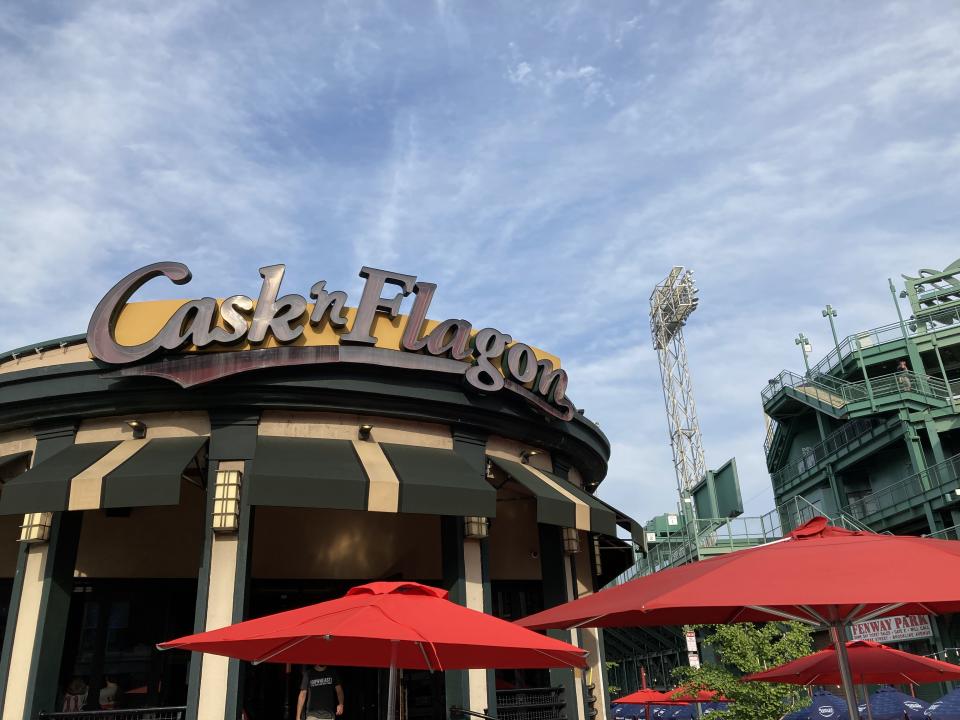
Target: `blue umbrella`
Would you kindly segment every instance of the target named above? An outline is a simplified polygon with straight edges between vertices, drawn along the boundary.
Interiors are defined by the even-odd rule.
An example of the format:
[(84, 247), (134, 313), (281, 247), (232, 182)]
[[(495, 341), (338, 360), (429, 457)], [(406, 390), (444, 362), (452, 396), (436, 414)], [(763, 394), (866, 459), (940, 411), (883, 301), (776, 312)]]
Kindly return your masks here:
[[(904, 714), (910, 720), (925, 720), (925, 711), (928, 706), (926, 702), (901, 692), (890, 686), (883, 686), (869, 696), (870, 708), (870, 717), (874, 720), (904, 720)], [(860, 713), (864, 713), (867, 709), (865, 703), (859, 706)]]
[(808, 706), (795, 711), (794, 711), (785, 715), (781, 720), (810, 720), (810, 714), (813, 706)]
[(956, 689), (948, 693), (929, 706), (926, 713), (931, 720), (960, 720), (960, 689)]
[(693, 705), (680, 705), (678, 706), (672, 706), (662, 717), (666, 720), (692, 720), (697, 716)]
[(829, 692), (821, 691), (816, 691), (813, 696), (813, 701), (809, 709), (809, 716), (811, 720), (849, 720), (849, 715), (845, 701)]
[(617, 703), (614, 705), (613, 716), (616, 718), (621, 718), (625, 719), (632, 718), (645, 718), (645, 706), (641, 704)]

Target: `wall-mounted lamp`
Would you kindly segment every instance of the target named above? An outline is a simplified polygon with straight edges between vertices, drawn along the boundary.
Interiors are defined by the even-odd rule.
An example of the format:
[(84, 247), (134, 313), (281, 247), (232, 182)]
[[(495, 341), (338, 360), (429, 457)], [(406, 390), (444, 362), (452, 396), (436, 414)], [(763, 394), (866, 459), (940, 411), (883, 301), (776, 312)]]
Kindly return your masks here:
[(212, 519), (212, 528), (215, 532), (222, 533), (236, 532), (239, 528), (240, 506), (240, 494), (242, 478), (242, 473), (237, 470), (217, 470)]
[(370, 440), (373, 426), (369, 424), (364, 424), (359, 426), (358, 433), (360, 440)]
[(536, 456), (540, 454), (540, 452), (535, 450), (525, 450), (520, 453), (521, 463), (524, 464), (529, 464), (530, 458)]
[(565, 554), (570, 555), (576, 554), (580, 552), (580, 542), (578, 530), (575, 528), (566, 528), (562, 528), (563, 547)]
[(20, 528), (20, 534), (19, 541), (25, 543), (32, 544), (36, 544), (48, 542), (50, 529), (52, 518), (52, 513), (46, 512), (39, 513), (26, 513), (23, 518), (23, 523)]
[(142, 439), (146, 437), (147, 426), (144, 422), (135, 419), (126, 421), (126, 424), (133, 430), (133, 439)]
[(464, 537), (467, 539), (483, 539), (488, 537), (489, 531), (489, 522), (488, 518), (480, 516), (466, 516), (464, 519)]

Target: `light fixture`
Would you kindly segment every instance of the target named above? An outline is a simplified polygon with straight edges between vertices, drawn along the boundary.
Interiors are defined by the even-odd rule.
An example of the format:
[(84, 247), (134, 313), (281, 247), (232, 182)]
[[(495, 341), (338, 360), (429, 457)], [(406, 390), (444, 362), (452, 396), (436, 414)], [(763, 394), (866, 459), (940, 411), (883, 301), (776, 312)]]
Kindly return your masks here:
[(364, 424), (359, 426), (358, 435), (361, 440), (370, 440), (373, 426), (369, 424)]
[(595, 575), (599, 576), (602, 575), (602, 563), (600, 543), (598, 536), (594, 536), (593, 540), (594, 556), (594, 565)]
[(562, 531), (563, 547), (565, 554), (570, 555), (576, 554), (580, 552), (580, 542), (578, 530), (574, 528), (563, 527)]
[(529, 464), (530, 458), (536, 456), (540, 454), (540, 452), (535, 450), (525, 450), (520, 453), (521, 463), (524, 464)]
[(216, 474), (216, 480), (214, 492), (214, 503), (212, 519), (212, 529), (216, 532), (236, 532), (239, 528), (240, 504), (240, 491), (242, 479), (242, 473), (238, 470), (218, 470)]
[(24, 543), (33, 544), (43, 543), (49, 541), (49, 535), (52, 518), (52, 513), (46, 512), (28, 513), (24, 515), (23, 522), (20, 528), (20, 534), (19, 541)]
[(480, 516), (466, 516), (464, 519), (464, 537), (467, 539), (483, 539), (488, 537), (489, 531), (489, 522), (488, 518)]
[(133, 439), (142, 439), (146, 437), (147, 425), (139, 420), (134, 419), (126, 421), (126, 424), (133, 430)]

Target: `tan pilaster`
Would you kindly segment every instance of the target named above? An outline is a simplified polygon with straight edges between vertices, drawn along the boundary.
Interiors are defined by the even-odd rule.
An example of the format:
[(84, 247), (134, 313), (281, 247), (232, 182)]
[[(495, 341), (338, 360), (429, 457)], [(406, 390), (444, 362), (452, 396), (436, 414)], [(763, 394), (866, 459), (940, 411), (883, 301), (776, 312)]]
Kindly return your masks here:
[[(464, 539), (464, 556), (465, 585), (466, 595), (466, 607), (483, 613), (484, 607), (481, 546), (481, 541), (472, 539)], [(469, 696), (469, 709), (476, 712), (484, 712), (488, 705), (487, 671), (480, 669), (473, 669), (468, 671)]]
[(49, 545), (47, 543), (28, 546), (22, 591), (17, 616), (8, 620), (16, 623), (2, 717), (3, 720), (20, 720), (24, 718), (27, 706), (31, 670), (38, 631), (39, 619)]

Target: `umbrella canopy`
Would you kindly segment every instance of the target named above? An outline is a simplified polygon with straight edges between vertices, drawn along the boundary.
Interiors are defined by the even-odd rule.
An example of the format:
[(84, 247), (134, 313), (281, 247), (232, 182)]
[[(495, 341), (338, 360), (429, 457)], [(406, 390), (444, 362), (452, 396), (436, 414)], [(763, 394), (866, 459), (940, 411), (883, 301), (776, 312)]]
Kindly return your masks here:
[[(792, 532), (783, 540), (660, 571), (535, 614), (516, 622), (528, 628), (610, 627), (759, 622), (792, 619), (824, 625), (895, 614), (936, 614), (960, 611), (960, 542), (916, 537), (884, 535), (829, 526), (825, 518), (817, 517)], [(890, 567), (908, 567), (919, 577), (938, 577), (937, 583), (890, 583)], [(850, 569), (857, 568), (857, 582), (851, 582)], [(704, 583), (710, 587), (710, 593), (703, 593)]]
[[(853, 682), (857, 684), (892, 683), (904, 683), (917, 684), (960, 679), (960, 666), (905, 652), (871, 641), (854, 641), (846, 643)], [(741, 680), (809, 685), (832, 685), (842, 683), (836, 650), (829, 648), (765, 671), (745, 676)]]
[(693, 691), (685, 687), (679, 687), (666, 693), (669, 698), (675, 701), (687, 703), (702, 703), (714, 701), (728, 703), (732, 702), (726, 698), (720, 697), (716, 691), (702, 689)]
[(162, 643), (161, 649), (177, 648), (210, 653), (251, 661), (435, 670), (479, 668), (524, 668), (585, 667), (585, 650), (448, 601), (447, 591), (411, 582), (375, 582), (353, 588), (342, 598), (264, 617)]
[(642, 689), (612, 701), (614, 704), (634, 704), (657, 703), (670, 703), (673, 699), (666, 693), (650, 689)]
[(960, 689), (956, 689), (943, 696), (929, 706), (926, 713), (931, 720), (960, 720)]
[[(789, 619), (828, 628), (838, 656), (849, 715), (857, 714), (857, 702), (844, 643), (847, 623), (896, 614), (939, 614), (960, 611), (960, 542), (847, 530), (829, 526), (826, 518), (817, 516), (779, 541), (657, 572), (521, 619), (519, 624), (532, 628), (606, 627), (761, 622)], [(938, 577), (937, 583), (893, 583), (888, 580), (890, 567), (910, 567), (917, 576)], [(856, 568), (857, 581), (849, 574)]]
[[(869, 695), (870, 713), (871, 720), (904, 720), (904, 714), (910, 720), (926, 720), (925, 711), (929, 706), (927, 702), (901, 692), (892, 687), (884, 686)], [(866, 713), (867, 707), (865, 702), (859, 706), (861, 713)]]
[(844, 700), (829, 692), (822, 691), (814, 693), (813, 701), (809, 709), (809, 716), (810, 720), (850, 720), (850, 715), (848, 709)]

